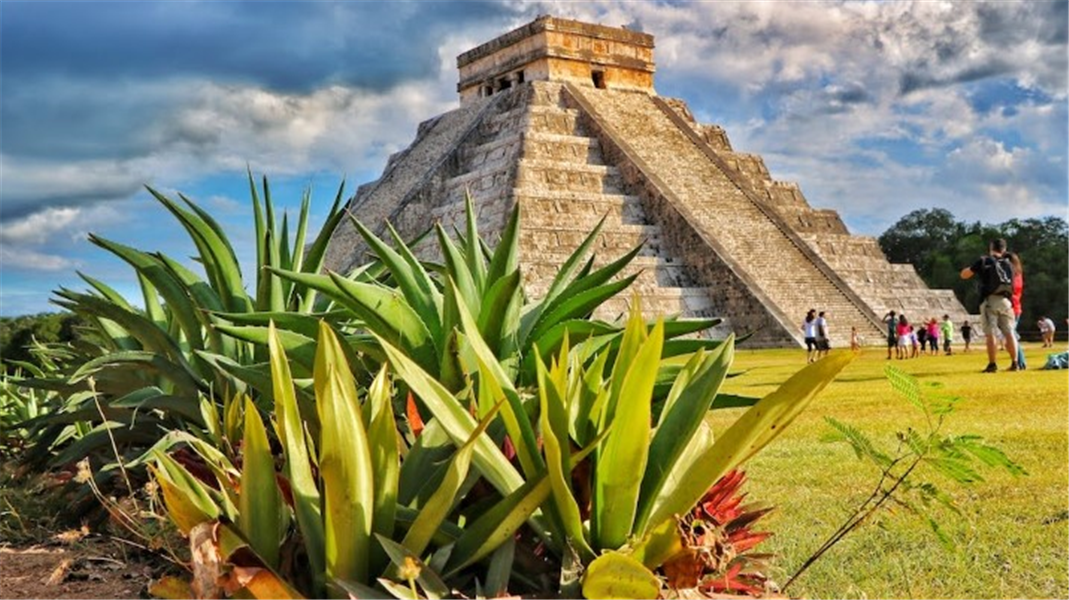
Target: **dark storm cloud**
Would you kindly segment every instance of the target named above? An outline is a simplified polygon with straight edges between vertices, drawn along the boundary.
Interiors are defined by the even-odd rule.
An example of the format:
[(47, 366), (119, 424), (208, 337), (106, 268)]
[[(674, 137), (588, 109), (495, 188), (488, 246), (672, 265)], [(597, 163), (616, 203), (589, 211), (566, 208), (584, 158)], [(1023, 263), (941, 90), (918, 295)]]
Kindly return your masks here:
[(511, 14), (511, 9), (495, 3), (476, 2), (450, 3), (381, 2), (369, 3), (293, 2), (39, 2), (4, 3), (2, 48), (5, 83), (17, 85), (42, 73), (85, 79), (150, 78), (192, 76), (244, 82), (288, 92), (305, 92), (327, 83), (379, 88), (435, 73), (437, 68), (436, 46), (445, 32), (482, 21), (498, 19)]
[[(495, 30), (515, 18), (515, 9), (492, 2), (425, 3), (421, 2), (59, 2), (3, 2), (0, 6), (0, 69), (3, 79), (0, 113), (6, 174), (0, 220), (8, 221), (53, 207), (74, 207), (127, 198), (159, 169), (175, 167), (167, 158), (180, 154), (209, 170), (222, 137), (235, 134), (232, 128), (240, 125), (244, 137), (285, 126), (287, 117), (300, 109), (290, 105), (337, 85), (350, 99), (383, 94), (412, 82), (435, 81), (441, 67), (439, 48), (448, 35), (485, 26)], [(232, 87), (234, 97), (257, 89), (271, 94), (272, 108), (259, 110), (252, 106), (238, 114), (223, 98)], [(52, 177), (49, 172), (64, 169), (66, 176)]]

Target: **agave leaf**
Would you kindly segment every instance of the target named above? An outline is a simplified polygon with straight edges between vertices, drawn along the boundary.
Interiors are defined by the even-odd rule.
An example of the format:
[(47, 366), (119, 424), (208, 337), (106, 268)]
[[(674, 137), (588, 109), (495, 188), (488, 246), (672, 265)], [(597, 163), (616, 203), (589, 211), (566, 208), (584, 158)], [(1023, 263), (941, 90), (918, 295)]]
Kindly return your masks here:
[(367, 581), (374, 502), (374, 477), (372, 461), (353, 378), (340, 343), (331, 328), (324, 322), (321, 327), (314, 374), (316, 397), (321, 429), (319, 465), (323, 485), (326, 551), (326, 572), (328, 579), (339, 578), (361, 581)]
[(809, 404), (855, 357), (852, 352), (833, 352), (827, 357), (804, 368), (745, 412), (738, 420), (713, 443), (696, 453), (692, 461), (683, 468), (670, 488), (667, 483), (655, 503), (648, 524), (655, 527), (665, 520), (687, 512), (721, 476), (747, 460), (782, 432)]
[(469, 189), (465, 189), (465, 220), (466, 232), (463, 253), (477, 290), (485, 290), (487, 281), (487, 265), (482, 252), (481, 239), (478, 232), (476, 214), (474, 206), (474, 200)]
[(433, 340), (422, 319), (405, 300), (401, 293), (376, 284), (351, 281), (335, 273), (327, 275), (316, 275), (277, 270), (279, 275), (320, 291), (334, 299), (351, 311), (366, 324), (368, 330), (380, 338), (384, 338), (405, 350), (424, 369), (436, 370), (439, 359)]
[(463, 255), (446, 233), (440, 224), (436, 224), (435, 228), (445, 265), (445, 276), (453, 281), (453, 285), (456, 291), (468, 306), (478, 306), (481, 299), (480, 291), (477, 287)]
[(451, 279), (446, 277), (443, 292), (443, 329), (446, 333), (442, 342), (443, 348), (439, 365), (439, 380), (448, 390), (459, 391), (465, 384), (463, 368), (460, 362), (460, 351), (457, 327), (460, 321), (457, 305), (458, 295), (455, 290)]
[(402, 506), (417, 508), (422, 508), (441, 481), (449, 462), (449, 458), (455, 453), (456, 446), (437, 419), (431, 418), (424, 426), (405, 456), (402, 464), (398, 492), (398, 503)]
[(470, 526), (466, 527), (463, 535), (458, 539), (448, 562), (446, 576), (450, 577), (465, 567), (476, 562), (489, 554), (510, 538), (515, 532), (549, 496), (551, 489), (549, 480), (546, 474), (529, 480), (481, 515)]
[(477, 319), (478, 331), (494, 355), (504, 357), (503, 351), (506, 347), (506, 338), (515, 335), (517, 325), (515, 311), (522, 302), (521, 273), (517, 270), (494, 282), (486, 292), (479, 304), (468, 306), (477, 306), (479, 310)]
[(514, 206), (507, 223), (501, 233), (500, 239), (493, 252), (486, 276), (486, 281), (493, 282), (503, 278), (514, 271), (518, 270), (519, 258), (519, 229), (520, 207), (518, 201)]
[(681, 454), (690, 443), (695, 432), (710, 408), (733, 360), (733, 336), (729, 336), (725, 343), (706, 356), (690, 380), (675, 398), (670, 398), (663, 411), (661, 419), (649, 447), (649, 458), (642, 480), (639, 511), (634, 530), (639, 533), (644, 532), (647, 519), (667, 477)]
[(656, 576), (639, 561), (625, 554), (613, 551), (600, 556), (590, 564), (583, 578), (583, 595), (587, 598), (626, 599), (655, 599), (659, 597), (660, 582)]
[(194, 304), (198, 308), (197, 316), (206, 329), (209, 339), (209, 347), (215, 352), (230, 356), (241, 356), (234, 340), (221, 335), (211, 325), (209, 311), (225, 311), (222, 302), (214, 289), (198, 275), (171, 258), (161, 253), (154, 254), (163, 263), (173, 276), (185, 286)]
[(381, 591), (358, 582), (335, 578), (331, 583), (336, 586), (351, 599), (370, 599), (385, 598), (385, 596)]
[(551, 283), (543, 302), (547, 307), (557, 298), (558, 294), (562, 294), (566, 287), (571, 281), (577, 269), (585, 258), (596, 240), (605, 222), (606, 217), (602, 217), (594, 228), (566, 260)]
[[(276, 329), (279, 340), (285, 348), (287, 355), (303, 368), (305, 373), (309, 372), (314, 363), (317, 344), (313, 339), (295, 332), (283, 329)], [(240, 340), (254, 343), (258, 345), (267, 346), (269, 341), (269, 328), (262, 326), (234, 326), (217, 323), (215, 327), (223, 333)]]
[(169, 515), (179, 529), (184, 534), (188, 534), (191, 529), (198, 524), (218, 518), (220, 509), (213, 501), (205, 486), (182, 466), (160, 451), (154, 456), (157, 467), (152, 472), (160, 486)]
[(283, 518), (282, 498), (276, 481), (273, 458), (262, 419), (252, 400), (246, 397), (245, 404), (245, 424), (242, 450), (244, 455), (239, 500), (238, 528), (248, 540), (251, 548), (272, 568), (278, 565), (282, 533), (280, 526)]
[(530, 478), (543, 470), (544, 464), (537, 450), (537, 441), (518, 394), (512, 384), (512, 378), (508, 375), (479, 334), (476, 322), (458, 292), (456, 299), (457, 307), (462, 329), (465, 335), (464, 339), (469, 345), (477, 360), (480, 377), (480, 386), (488, 386), (495, 403), (503, 398), (508, 400), (502, 411), (502, 417), (507, 431), (515, 447), (525, 474)]
[(186, 288), (176, 279), (159, 259), (130, 247), (90, 234), (89, 239), (92, 243), (114, 254), (129, 264), (139, 273), (143, 275), (153, 284), (163, 297), (169, 309), (175, 316), (193, 349), (202, 349), (202, 335), (200, 323), (197, 317), (196, 308), (190, 301)]
[(197, 246), (201, 261), (209, 280), (228, 309), (232, 311), (242, 311), (251, 309), (251, 302), (244, 289), (239, 266), (234, 252), (220, 226), (208, 214), (186, 198), (182, 198), (193, 212), (185, 210), (176, 203), (148, 186), (148, 191), (181, 223)]
[(170, 361), (165, 357), (154, 352), (134, 351), (123, 351), (109, 354), (93, 359), (83, 364), (71, 377), (71, 382), (75, 383), (86, 379), (103, 371), (114, 369), (130, 369), (138, 373), (151, 372), (161, 375), (171, 383), (182, 393), (194, 397), (201, 391), (207, 391), (200, 388), (204, 383), (193, 377), (185, 368)]
[(449, 463), (444, 477), (438, 487), (427, 501), (401, 543), (406, 548), (415, 556), (423, 555), (434, 534), (451, 511), (458, 500), (458, 493), (466, 478), (475, 446), (501, 405), (500, 403), (485, 416), (469, 438), (457, 451)]
[(223, 321), (233, 325), (244, 326), (260, 326), (265, 327), (273, 322), (279, 330), (293, 332), (304, 336), (310, 339), (315, 339), (318, 334), (319, 321), (337, 322), (346, 316), (344, 311), (335, 310), (330, 312), (320, 313), (307, 313), (303, 314), (289, 311), (277, 312), (229, 313), (224, 312), (214, 313), (211, 316), (216, 323)]
[(663, 324), (659, 321), (652, 332), (639, 348), (625, 375), (612, 420), (613, 431), (607, 436), (605, 444), (598, 457), (592, 522), (598, 547), (613, 549), (621, 547), (631, 533), (636, 513), (641, 481), (636, 475), (645, 472), (650, 447), (647, 442), (651, 418), (651, 399), (663, 343)]
[(76, 271), (77, 275), (89, 284), (93, 288), (105, 298), (115, 304), (127, 310), (135, 310), (121, 294), (106, 284), (79, 271)]
[[(587, 274), (580, 274), (555, 296), (551, 297), (547, 294), (546, 305), (542, 312), (551, 314), (562, 302), (581, 293), (594, 289), (608, 282), (630, 264), (642, 249), (643, 245), (639, 244), (617, 259)], [(588, 270), (593, 264), (593, 255), (591, 259), (584, 270)]]
[[(568, 408), (565, 404), (567, 382), (550, 376), (542, 360), (536, 357), (540, 410), (540, 424), (543, 440), (543, 445), (553, 499), (569, 544), (578, 551), (585, 560), (592, 560), (595, 555), (585, 538), (578, 504), (571, 490), (571, 483), (567, 474), (571, 474), (572, 466), (567, 447), (569, 441)], [(568, 354), (566, 345), (561, 352), (561, 361), (566, 362)]]
[(292, 491), (295, 517), (302, 534), (317, 589), (322, 591), (325, 569), (325, 538), (321, 508), (321, 499), (316, 479), (312, 472), (309, 451), (305, 441), (303, 423), (284, 346), (272, 322), (269, 331), (269, 349), (272, 387), (277, 421), (276, 431), (286, 459), (285, 473)]
[[(447, 389), (386, 340), (378, 338), (392, 367), (439, 421), (456, 445), (462, 445), (474, 432), (476, 424), (473, 418)], [(523, 479), (497, 446), (484, 432), (476, 442), (473, 460), (479, 470), (500, 493), (506, 495), (523, 485)]]
[(648, 531), (636, 542), (632, 544), (631, 556), (650, 569), (655, 569), (660, 567), (669, 559), (684, 550), (678, 524), (675, 520), (666, 520), (656, 527)]
[[(524, 483), (520, 488), (509, 494), (479, 517), (469, 526), (465, 528), (464, 533), (457, 541), (447, 563), (447, 578), (463, 568), (480, 560), (492, 552), (512, 536), (515, 532), (549, 496), (551, 488), (548, 476), (544, 474)], [(611, 428), (600, 435), (588, 446), (572, 455), (571, 464), (578, 464), (597, 448)]]
[(400, 455), (398, 437), (385, 365), (383, 365), (368, 390), (365, 408), (371, 411), (368, 426), (368, 441), (372, 468), (375, 478), (373, 520), (373, 532), (390, 538), (394, 534), (400, 467)]
[(490, 598), (501, 598), (508, 595), (508, 587), (510, 575), (514, 568), (514, 559), (516, 542), (515, 538), (510, 538), (492, 553), (487, 571), (485, 590), (486, 596)]
[[(347, 213), (342, 208), (345, 183), (344, 179), (340, 184), (333, 203), (329, 211), (324, 223), (315, 239), (308, 248), (299, 269), (293, 270), (307, 273), (319, 273), (322, 269), (328, 243), (334, 231)], [(304, 287), (300, 297), (298, 311), (303, 313), (311, 311), (315, 305), (317, 294), (315, 289), (310, 287)]]
[(424, 322), (432, 338), (439, 339), (442, 333), (439, 315), (441, 308), (441, 297), (429, 275), (421, 264), (415, 258), (404, 242), (387, 222), (387, 226), (395, 241), (397, 251), (375, 235), (356, 219), (350, 219), (357, 230), (382, 263), (386, 266), (404, 297), (416, 313), (424, 317)]
[(157, 388), (152, 387), (142, 389), (115, 400), (108, 402), (108, 407), (132, 409), (142, 411), (161, 409), (166, 415), (177, 415), (189, 422), (202, 426), (207, 424), (201, 411), (199, 403), (188, 397), (165, 394)]
[(158, 324), (131, 309), (125, 308), (106, 299), (89, 295), (67, 292), (63, 295), (75, 303), (71, 308), (73, 312), (88, 314), (109, 319), (121, 327), (138, 341), (143, 349), (160, 353), (185, 368), (190, 368), (181, 349), (173, 338), (168, 335), (165, 329), (161, 329)]
[[(619, 332), (619, 327), (601, 321), (582, 319), (571, 319), (559, 322), (550, 328), (537, 339), (531, 341), (530, 348), (535, 349), (542, 360), (547, 361), (550, 357), (558, 352), (561, 343), (566, 335), (574, 342), (580, 340), (613, 334)], [(529, 375), (535, 374), (535, 366), (534, 357), (536, 352), (532, 351), (524, 354), (521, 381), (529, 381)]]
[(555, 306), (552, 310), (544, 312), (538, 320), (528, 336), (524, 337), (521, 332), (521, 339), (533, 341), (539, 340), (550, 329), (559, 322), (579, 318), (584, 318), (607, 300), (628, 287), (637, 278), (638, 274), (633, 274), (618, 281), (596, 287), (568, 297)]

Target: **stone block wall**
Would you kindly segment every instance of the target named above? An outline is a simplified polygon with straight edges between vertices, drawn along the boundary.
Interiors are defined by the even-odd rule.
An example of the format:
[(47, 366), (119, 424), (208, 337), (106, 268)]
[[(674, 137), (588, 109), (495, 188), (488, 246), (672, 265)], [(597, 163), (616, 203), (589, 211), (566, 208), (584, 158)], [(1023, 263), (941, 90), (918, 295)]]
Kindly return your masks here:
[(680, 261), (682, 274), (695, 285), (711, 288), (706, 297), (706, 303), (711, 315), (730, 316), (722, 329), (754, 333), (746, 342), (750, 347), (782, 346), (787, 339), (796, 343), (797, 334), (781, 324), (790, 320), (784, 315), (777, 319), (770, 311), (771, 303), (761, 296), (755, 284), (743, 273), (723, 259), (716, 242), (708, 238), (696, 227), (692, 218), (679, 212), (680, 200), (668, 198), (669, 189), (652, 178), (639, 166), (638, 161), (589, 115), (584, 115), (583, 125), (597, 137), (607, 163), (617, 165), (628, 192), (640, 198), (644, 209), (660, 226), (663, 243)]

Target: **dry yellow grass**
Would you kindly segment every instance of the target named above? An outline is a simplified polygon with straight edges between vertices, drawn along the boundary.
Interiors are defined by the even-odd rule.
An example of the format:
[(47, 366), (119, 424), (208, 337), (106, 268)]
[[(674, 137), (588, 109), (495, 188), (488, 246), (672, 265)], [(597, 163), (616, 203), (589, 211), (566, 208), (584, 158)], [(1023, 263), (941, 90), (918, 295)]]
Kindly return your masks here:
[[(763, 546), (778, 554), (776, 580), (783, 583), (869, 493), (878, 476), (874, 468), (857, 460), (847, 445), (820, 442), (829, 429), (822, 417), (830, 416), (855, 426), (893, 449), (893, 432), (922, 423), (916, 410), (893, 391), (883, 375), (886, 364), (893, 364), (924, 382), (941, 382), (945, 393), (964, 398), (943, 429), (948, 434), (979, 434), (1002, 449), (1030, 473), (1017, 479), (1004, 471), (984, 470), (985, 481), (965, 488), (937, 479), (965, 513), (962, 518), (941, 510), (934, 513), (958, 546), (955, 552), (947, 552), (922, 520), (905, 513), (883, 514), (843, 540), (789, 589), (790, 596), (878, 598), (1069, 598), (1069, 371), (1040, 371), (1049, 351), (1030, 344), (1026, 349), (1031, 370), (1015, 373), (980, 374), (986, 362), (983, 352), (887, 361), (881, 349), (866, 349), (780, 438), (748, 465), (750, 498), (774, 504), (778, 509), (762, 523), (776, 535)], [(791, 350), (743, 351), (739, 352), (732, 370), (744, 373), (725, 384), (726, 391), (753, 396), (764, 395), (804, 365), (804, 352)], [(718, 432), (738, 414), (723, 410), (710, 417)]]

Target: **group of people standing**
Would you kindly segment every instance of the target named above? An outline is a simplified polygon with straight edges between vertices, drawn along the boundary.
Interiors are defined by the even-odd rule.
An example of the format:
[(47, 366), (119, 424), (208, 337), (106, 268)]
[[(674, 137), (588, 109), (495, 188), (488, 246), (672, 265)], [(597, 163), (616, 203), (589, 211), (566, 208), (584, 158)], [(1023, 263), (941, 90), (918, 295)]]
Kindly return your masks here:
[[(932, 355), (938, 354), (940, 349), (941, 340), (943, 354), (951, 355), (955, 327), (948, 314), (944, 315), (941, 322), (931, 318), (916, 325), (911, 324), (905, 314), (899, 314), (892, 309), (882, 318), (887, 327), (887, 359), (891, 359), (893, 352), (898, 359), (913, 358), (923, 355), (926, 351)], [(961, 327), (967, 350), (971, 339), (971, 327), (966, 320)]]
[(807, 350), (807, 362), (811, 363), (826, 355), (830, 349), (830, 343), (828, 333), (828, 325), (826, 311), (817, 312), (816, 309), (809, 309), (801, 326)]
[[(1023, 268), (1020, 257), (1016, 253), (1008, 252), (1005, 239), (996, 239), (989, 242), (988, 253), (960, 272), (962, 280), (977, 277), (980, 291), (980, 325), (985, 336), (986, 348), (989, 362), (983, 373), (998, 372), (997, 357), (998, 350), (1004, 347), (1011, 359), (1008, 371), (1019, 371), (1027, 368), (1017, 329), (1022, 312), (1021, 301), (1024, 287)], [(941, 341), (943, 354), (952, 355), (955, 327), (948, 314), (941, 321), (931, 318), (912, 325), (905, 315), (892, 310), (882, 318), (887, 327), (887, 359), (891, 359), (893, 354), (899, 359), (913, 358), (924, 354), (937, 355), (940, 350)], [(801, 327), (805, 339), (808, 362), (813, 362), (826, 355), (830, 348), (826, 312), (809, 309)], [(1038, 323), (1046, 348), (1053, 345), (1054, 323), (1046, 316)], [(973, 326), (965, 320), (960, 329), (967, 353), (970, 348)], [(860, 346), (856, 327), (851, 331), (851, 347), (856, 351)]]

